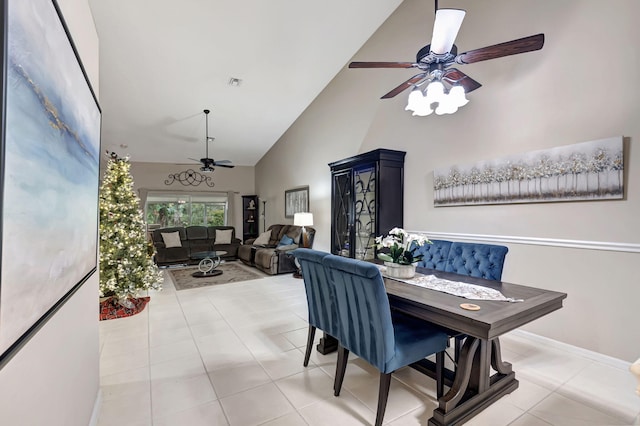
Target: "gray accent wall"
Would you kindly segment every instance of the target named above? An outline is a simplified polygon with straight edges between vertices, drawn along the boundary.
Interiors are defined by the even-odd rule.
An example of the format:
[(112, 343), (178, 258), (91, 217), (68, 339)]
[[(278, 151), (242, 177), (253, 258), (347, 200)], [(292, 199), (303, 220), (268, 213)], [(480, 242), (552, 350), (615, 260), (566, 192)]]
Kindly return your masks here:
[[(346, 65), (256, 166), (256, 193), (267, 200), (267, 223), (289, 223), (284, 217), (284, 190), (309, 184), (310, 206), (317, 232), (313, 248), (330, 249), (330, 173), (327, 163), (377, 148), (406, 150), (404, 224), (406, 229), (444, 233), (488, 236), (509, 246), (503, 280), (569, 293), (564, 308), (523, 328), (529, 332), (630, 362), (640, 357), (640, 331), (636, 325), (640, 286), (634, 266), (640, 261), (640, 226), (637, 219), (640, 215), (640, 150), (635, 147), (640, 137), (640, 61), (637, 52), (640, 48), (640, 1), (620, 0), (614, 3), (595, 0), (567, 0), (560, 2), (525, 0), (492, 0), (483, 2), (440, 0), (440, 7), (466, 8), (467, 14), (456, 42), (461, 52), (543, 32), (547, 38), (543, 50), (469, 65), (459, 65), (459, 69), (484, 85), (468, 96), (470, 102), (453, 115), (414, 117), (405, 109), (408, 92), (386, 101), (378, 98), (417, 72), (411, 69), (346, 69)], [(622, 135), (624, 139), (626, 160), (625, 181), (626, 196), (624, 200), (450, 207), (433, 207), (433, 169), (456, 164), (466, 164), (524, 152)], [(405, 0), (352, 59), (360, 61), (412, 61), (418, 49), (430, 41), (433, 18), (433, 1)], [(621, 243), (623, 250), (601, 250), (592, 242)], [(556, 239), (577, 241), (574, 247), (553, 246)], [(550, 243), (543, 245), (531, 242), (539, 240)]]

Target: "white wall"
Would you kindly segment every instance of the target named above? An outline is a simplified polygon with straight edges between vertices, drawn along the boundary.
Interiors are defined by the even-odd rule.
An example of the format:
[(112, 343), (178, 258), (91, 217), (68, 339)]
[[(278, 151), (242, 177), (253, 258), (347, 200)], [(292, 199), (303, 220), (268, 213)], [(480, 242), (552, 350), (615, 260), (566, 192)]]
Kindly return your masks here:
[(191, 168), (197, 171), (198, 165), (189, 164), (147, 163), (135, 163), (131, 164), (131, 173), (134, 180), (134, 190), (144, 189), (149, 190), (177, 192), (235, 192), (233, 203), (234, 216), (230, 225), (236, 227), (236, 236), (242, 239), (242, 195), (255, 195), (255, 178), (254, 167), (238, 166), (231, 168), (217, 168), (213, 173), (206, 175), (212, 178), (215, 186), (210, 188), (204, 182), (197, 186), (185, 186), (176, 181), (169, 185), (164, 184), (170, 174), (176, 174)]
[[(74, 295), (0, 371), (0, 423), (8, 425), (88, 425), (90, 421), (99, 390), (98, 302), (98, 276), (96, 272)], [(87, 0), (58, 0), (96, 94), (98, 87), (98, 40)]]
[[(510, 247), (502, 279), (569, 293), (564, 308), (524, 328), (537, 334), (629, 361), (636, 360), (640, 351), (640, 331), (632, 325), (640, 290), (633, 265), (640, 260), (639, 192), (636, 187), (640, 181), (640, 151), (634, 146), (640, 136), (639, 65), (640, 31), (635, 19), (640, 15), (640, 3), (634, 0), (620, 0), (613, 6), (598, 0), (568, 0), (561, 2), (538, 2), (534, 0), (494, 0), (479, 2), (452, 0), (440, 2), (440, 7), (459, 7), (468, 11), (456, 42), (461, 52), (542, 32), (547, 36), (544, 48), (540, 51), (458, 67), (484, 86), (469, 95), (470, 103), (451, 116), (413, 117), (404, 110), (408, 92), (386, 101), (378, 98), (417, 72), (411, 69), (343, 69), (256, 166), (256, 191), (267, 200), (267, 224), (284, 221), (284, 190), (301, 185), (310, 185), (310, 208), (317, 231), (314, 247), (328, 251), (330, 244), (330, 172), (326, 163), (380, 147), (406, 151), (404, 225), (407, 229), (444, 234), (465, 234), (465, 238), (488, 236)], [(626, 139), (626, 196), (625, 200), (433, 208), (432, 172), (436, 168), (503, 157), (507, 155), (621, 135)], [(406, 0), (352, 59), (362, 61), (412, 61), (418, 49), (430, 41), (433, 18), (433, 2)], [(577, 247), (591, 247), (590, 241), (603, 242), (608, 249), (619, 243), (622, 251), (559, 247), (551, 239), (583, 241)], [(549, 245), (539, 245), (534, 238), (544, 239)]]

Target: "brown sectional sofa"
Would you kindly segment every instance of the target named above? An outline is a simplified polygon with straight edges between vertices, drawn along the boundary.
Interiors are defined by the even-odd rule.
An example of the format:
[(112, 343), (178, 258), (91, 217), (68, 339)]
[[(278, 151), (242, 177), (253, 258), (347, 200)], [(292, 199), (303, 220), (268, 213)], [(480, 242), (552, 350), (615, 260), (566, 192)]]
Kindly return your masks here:
[[(276, 224), (270, 226), (267, 230), (271, 232), (269, 243), (264, 245), (253, 245), (254, 239), (248, 239), (238, 250), (237, 257), (245, 264), (253, 266), (271, 275), (295, 272), (297, 269), (294, 258), (290, 253), (294, 249), (298, 248), (302, 237), (300, 226), (280, 224)], [(315, 228), (305, 227), (308, 237), (308, 246), (312, 246), (315, 233)], [(286, 245), (278, 245), (285, 235), (292, 239), (295, 243)]]
[[(232, 260), (237, 258), (238, 249), (241, 245), (241, 240), (235, 237), (235, 228), (231, 226), (189, 226), (185, 227), (175, 227), (156, 229), (153, 231), (152, 238), (153, 244), (156, 250), (155, 260), (158, 265), (166, 265), (180, 263), (196, 263), (198, 260), (190, 258), (193, 253), (208, 251), (224, 251), (228, 253), (220, 257), (223, 259)], [(166, 247), (162, 234), (172, 234), (178, 232), (180, 239), (180, 247)], [(216, 230), (231, 230), (231, 244), (224, 244), (216, 243)]]

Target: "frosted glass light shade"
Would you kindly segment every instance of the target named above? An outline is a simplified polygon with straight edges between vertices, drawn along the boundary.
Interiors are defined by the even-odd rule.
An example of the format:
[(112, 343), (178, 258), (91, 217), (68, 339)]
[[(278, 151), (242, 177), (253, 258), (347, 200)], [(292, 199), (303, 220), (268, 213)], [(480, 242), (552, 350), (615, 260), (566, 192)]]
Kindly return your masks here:
[(427, 87), (426, 100), (430, 105), (430, 103), (439, 102), (445, 96), (444, 91), (444, 86), (441, 82), (436, 80), (431, 82)]
[(424, 96), (419, 88), (415, 87), (410, 93), (408, 99), (408, 103), (405, 110), (415, 111), (420, 108), (424, 102)]
[(450, 52), (458, 33), (466, 12), (464, 10), (452, 9), (438, 9), (436, 13), (436, 18), (434, 24), (433, 33), (430, 50), (436, 54), (444, 54)]
[(461, 107), (467, 104), (468, 100), (465, 95), (464, 88), (461, 86), (456, 85), (458, 86), (453, 86), (450, 91), (449, 96), (454, 104), (459, 107)]

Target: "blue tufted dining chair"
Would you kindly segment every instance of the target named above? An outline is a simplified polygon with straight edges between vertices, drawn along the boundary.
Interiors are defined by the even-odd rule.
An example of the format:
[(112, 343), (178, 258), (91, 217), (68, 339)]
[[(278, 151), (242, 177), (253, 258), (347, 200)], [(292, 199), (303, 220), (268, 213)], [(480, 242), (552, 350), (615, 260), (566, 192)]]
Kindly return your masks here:
[[(462, 275), (482, 278), (495, 281), (500, 281), (503, 269), (505, 258), (508, 252), (508, 247), (504, 246), (487, 244), (453, 242), (450, 247), (448, 257), (443, 271), (456, 273)], [(455, 341), (454, 352), (454, 357), (457, 363), (459, 358), (462, 345), (462, 341), (467, 337), (463, 334), (459, 334), (453, 337)]]
[(332, 255), (323, 258), (322, 262), (328, 269), (329, 278), (335, 289), (340, 341), (334, 388), (336, 397), (340, 392), (350, 351), (380, 370), (380, 379), (378, 405), (375, 426), (382, 424), (387, 402), (392, 372), (429, 356), (437, 353), (439, 362), (445, 361), (443, 355), (447, 341), (448, 335), (430, 323), (398, 313), (392, 315), (382, 276), (377, 266), (368, 262)]
[(505, 246), (486, 244), (453, 242), (450, 248), (444, 271), (469, 276), (478, 277), (490, 280), (500, 281), (503, 269), (504, 261), (509, 249)]
[(306, 349), (303, 365), (307, 367), (311, 353), (316, 329), (316, 327), (337, 338), (338, 327), (337, 326), (337, 317), (335, 305), (335, 296), (332, 285), (328, 281), (325, 268), (321, 260), (330, 253), (304, 248), (299, 248), (291, 252), (300, 264), (307, 297), (309, 319), (308, 320), (309, 325)]
[(425, 244), (419, 247), (416, 251), (415, 255), (422, 255), (423, 257), (417, 264), (417, 266), (423, 267), (436, 270), (444, 271), (452, 242), (444, 240), (431, 240), (431, 244)]

